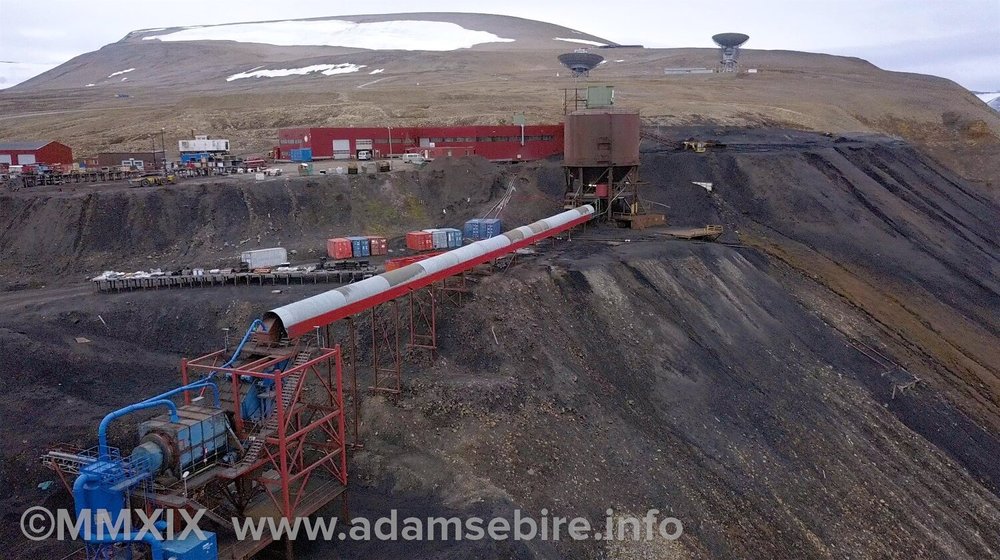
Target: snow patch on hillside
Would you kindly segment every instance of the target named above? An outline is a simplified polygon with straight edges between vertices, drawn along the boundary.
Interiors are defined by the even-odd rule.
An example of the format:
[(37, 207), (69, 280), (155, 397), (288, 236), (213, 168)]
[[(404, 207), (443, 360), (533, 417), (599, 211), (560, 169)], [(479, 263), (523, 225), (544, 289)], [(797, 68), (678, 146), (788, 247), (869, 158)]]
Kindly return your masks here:
[(593, 46), (605, 46), (605, 43), (598, 42), (589, 40), (578, 39), (572, 38), (561, 38), (557, 37), (552, 40), (569, 42), (588, 45)]
[(134, 71), (137, 68), (130, 68), (128, 69), (114, 72), (107, 76), (110, 78), (127, 73)]
[(256, 70), (234, 74), (226, 78), (226, 82), (247, 78), (265, 78), (282, 77), (296, 75), (305, 75), (317, 72), (327, 76), (357, 72), (366, 66), (347, 63), (339, 64), (322, 64), (290, 69), (270, 69)]
[(378, 68), (380, 69), (375, 69), (368, 73), (371, 75), (379, 74), (380, 73), (384, 72), (384, 68)]
[(513, 42), (515, 39), (506, 39), (485, 31), (470, 30), (451, 22), (423, 21), (395, 21), (360, 23), (342, 20), (300, 21), (285, 21), (220, 25), (193, 27), (169, 33), (143, 37), (143, 40), (180, 41), (230, 41), (288, 46), (317, 45), (351, 47), (378, 50), (411, 50), (446, 51), (471, 47), (478, 44), (493, 42)]

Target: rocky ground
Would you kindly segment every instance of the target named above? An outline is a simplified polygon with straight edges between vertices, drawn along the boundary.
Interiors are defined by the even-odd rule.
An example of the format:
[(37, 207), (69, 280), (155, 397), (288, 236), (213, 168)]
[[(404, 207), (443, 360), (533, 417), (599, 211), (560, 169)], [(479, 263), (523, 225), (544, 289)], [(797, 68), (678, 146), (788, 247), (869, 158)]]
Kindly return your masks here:
[[(363, 449), (351, 457), (351, 514), (379, 516), (396, 507), (405, 515), (509, 515), (513, 509), (601, 519), (607, 507), (626, 515), (656, 508), (684, 522), (684, 536), (676, 542), (384, 543), (314, 543), (300, 547), (300, 557), (531, 558), (986, 558), (1000, 551), (998, 323), (998, 205), (984, 186), (962, 179), (898, 140), (866, 136), (824, 136), (785, 129), (659, 128), (661, 137), (712, 137), (726, 145), (700, 155), (646, 142), (642, 169), (647, 199), (666, 206), (672, 225), (724, 224), (722, 244), (670, 240), (661, 231), (634, 232), (591, 225), (504, 272), (478, 278), (463, 303), (442, 309), (438, 360), (415, 357), (406, 365), (404, 395), (395, 401), (366, 396), (362, 409)], [(220, 347), (222, 327), (239, 329), (265, 310), (317, 292), (323, 287), (239, 288), (98, 294), (79, 280), (97, 269), (229, 260), (243, 238), (279, 241), (305, 258), (328, 236), (372, 228), (394, 237), (420, 225), (453, 225), (489, 206), (512, 178), (519, 191), (504, 217), (513, 226), (556, 211), (562, 181), (555, 163), (500, 168), (472, 159), (381, 177), (282, 178), (270, 184), (197, 184), (139, 192), (118, 187), (45, 189), (2, 196), (0, 250), (6, 291), (0, 294), (0, 341), (11, 380), (0, 410), (17, 428), (1, 432), (4, 540), (19, 558), (54, 556), (52, 544), (30, 549), (11, 528), (30, 504), (68, 504), (65, 492), (34, 487), (52, 476), (38, 466), (36, 456), (57, 442), (92, 443), (99, 418), (109, 410), (175, 385), (179, 358)], [(127, 447), (133, 426), (123, 421), (111, 436)], [(711, 193), (691, 181), (712, 182)]]

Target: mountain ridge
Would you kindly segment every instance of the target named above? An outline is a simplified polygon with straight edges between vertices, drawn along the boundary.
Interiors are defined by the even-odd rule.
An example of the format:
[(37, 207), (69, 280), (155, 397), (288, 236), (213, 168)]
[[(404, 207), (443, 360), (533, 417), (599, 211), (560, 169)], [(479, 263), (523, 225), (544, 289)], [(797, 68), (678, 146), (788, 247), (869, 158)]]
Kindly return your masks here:
[(339, 46), (288, 46), (219, 40), (171, 41), (144, 39), (182, 28), (138, 29), (123, 39), (78, 57), (0, 94), (1, 139), (54, 138), (73, 146), (81, 155), (110, 150), (148, 149), (152, 132), (164, 129), (167, 139), (187, 137), (192, 131), (231, 138), (242, 153), (263, 153), (274, 145), (277, 128), (296, 126), (353, 126), (503, 124), (520, 113), (533, 123), (560, 122), (564, 116), (563, 90), (594, 83), (615, 85), (617, 103), (640, 111), (647, 124), (675, 125), (774, 126), (831, 133), (873, 132), (906, 138), (964, 176), (989, 185), (1000, 175), (1000, 116), (965, 89), (945, 78), (884, 70), (860, 58), (782, 50), (743, 49), (739, 67), (757, 72), (668, 75), (664, 69), (682, 67), (717, 68), (717, 48), (596, 48), (606, 59), (586, 78), (574, 79), (555, 57), (585, 45), (556, 40), (561, 37), (603, 43), (606, 39), (549, 23), (506, 16), (461, 13), (356, 15), (291, 21), (349, 21), (373, 23), (392, 21), (442, 21), (514, 41), (484, 43), (452, 50), (378, 50)]

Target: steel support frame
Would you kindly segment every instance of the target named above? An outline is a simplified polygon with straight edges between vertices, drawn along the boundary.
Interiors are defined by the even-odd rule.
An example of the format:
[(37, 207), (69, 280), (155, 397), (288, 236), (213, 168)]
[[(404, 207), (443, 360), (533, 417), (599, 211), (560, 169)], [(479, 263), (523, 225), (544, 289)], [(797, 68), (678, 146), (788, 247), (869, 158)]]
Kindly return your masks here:
[[(350, 383), (349, 391), (350, 409), (348, 413), (348, 424), (351, 440), (347, 445), (353, 449), (359, 449), (363, 447), (360, 437), (360, 409), (362, 396), (358, 390), (358, 369), (361, 358), (359, 353), (357, 328), (357, 324), (354, 315), (341, 320), (346, 323), (347, 334), (346, 347), (344, 359), (347, 363)], [(333, 340), (332, 325), (327, 326), (328, 340)]]
[(407, 296), (409, 313), (409, 341), (407, 345), (407, 349), (416, 349), (429, 350), (432, 358), (436, 357), (437, 349), (437, 338), (436, 334), (437, 320), (438, 298), (434, 285), (432, 285), (420, 290), (411, 291)]
[(373, 393), (383, 393), (393, 395), (397, 395), (401, 393), (402, 356), (400, 342), (400, 320), (399, 299), (394, 300), (374, 306), (370, 309), (372, 342), (371, 355), (372, 383), (368, 388)]
[[(258, 484), (273, 501), (281, 515), (291, 520), (306, 494), (310, 478), (317, 472), (325, 471), (343, 486), (347, 484), (348, 475), (346, 458), (345, 415), (343, 389), (342, 353), (339, 345), (332, 348), (318, 348), (316, 356), (297, 366), (273, 373), (264, 371), (280, 361), (294, 360), (301, 347), (297, 344), (284, 349), (282, 355), (259, 359), (237, 368), (222, 368), (206, 363), (217, 361), (220, 351), (183, 363), (183, 376), (193, 372), (213, 372), (238, 378), (246, 377), (274, 380), (277, 423), (275, 433), (265, 436), (265, 446), (256, 464), (239, 478)], [(301, 375), (287, 407), (280, 396), (291, 377)], [(243, 425), (238, 397), (233, 411), (238, 424)], [(238, 396), (238, 383), (232, 383), (234, 393)]]
[[(564, 200), (575, 206), (579, 206), (583, 204), (595, 204), (595, 218), (599, 219), (608, 220), (612, 218), (612, 208), (614, 200), (622, 198), (629, 207), (629, 213), (643, 213), (642, 208), (637, 208), (637, 212), (631, 212), (632, 203), (641, 204), (638, 191), (639, 179), (638, 166), (617, 166), (610, 165), (589, 167), (583, 166), (565, 166), (564, 170), (566, 183)], [(609, 190), (607, 198), (598, 198), (596, 192), (596, 183), (606, 180)], [(589, 184), (585, 183), (586, 170), (596, 170), (601, 170), (600, 175)]]
[(438, 290), (442, 295), (445, 300), (457, 306), (461, 306), (463, 301), (463, 294), (470, 292), (467, 283), (467, 271), (462, 271), (460, 274), (447, 278), (442, 279), (438, 286)]

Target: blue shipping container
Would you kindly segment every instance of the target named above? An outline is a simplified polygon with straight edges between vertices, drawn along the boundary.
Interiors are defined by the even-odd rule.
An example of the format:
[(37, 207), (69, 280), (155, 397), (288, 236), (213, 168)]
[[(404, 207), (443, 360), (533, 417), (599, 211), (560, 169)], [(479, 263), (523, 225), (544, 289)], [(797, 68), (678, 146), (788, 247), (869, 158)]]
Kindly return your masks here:
[(354, 236), (346, 238), (351, 241), (352, 249), (352, 254), (354, 258), (362, 257), (366, 257), (370, 256), (370, 241), (367, 237)]
[(465, 224), (463, 233), (466, 238), (474, 240), (481, 240), (490, 238), (502, 234), (502, 228), (501, 220), (496, 218), (486, 219), (475, 218), (468, 221)]
[(480, 234), (481, 236), (482, 224), (481, 226), (482, 219), (476, 218), (468, 220), (464, 225), (463, 230), (463, 234), (467, 239), (477, 240), (481, 239)]
[(454, 228), (442, 228), (447, 234), (447, 247), (451, 249), (461, 247), (463, 244), (462, 231)]
[(289, 154), (291, 161), (298, 162), (308, 162), (312, 161), (312, 148), (302, 148), (300, 149), (293, 149), (289, 151)]
[(500, 235), (503, 233), (501, 220), (498, 218), (493, 218), (489, 219), (481, 219), (481, 239), (486, 239)]

